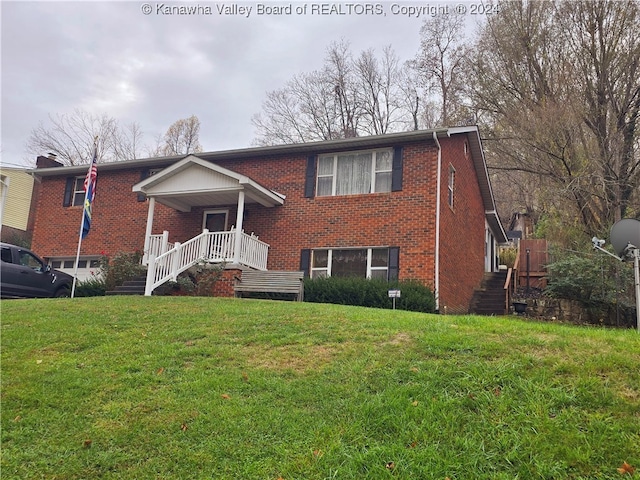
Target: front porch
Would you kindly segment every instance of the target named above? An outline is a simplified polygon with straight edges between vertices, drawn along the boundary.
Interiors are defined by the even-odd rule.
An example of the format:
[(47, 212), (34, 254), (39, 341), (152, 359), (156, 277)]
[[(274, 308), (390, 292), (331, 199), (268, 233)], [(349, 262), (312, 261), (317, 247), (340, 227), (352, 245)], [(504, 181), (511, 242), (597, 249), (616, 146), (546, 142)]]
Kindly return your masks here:
[[(216, 263), (267, 271), (268, 244), (258, 239), (257, 235), (244, 233), (243, 226), (245, 204), (255, 203), (269, 208), (284, 204), (284, 196), (268, 189), (249, 178), (191, 155), (134, 185), (133, 191), (148, 198), (148, 211), (145, 238), (143, 262), (148, 268), (145, 295), (151, 295), (153, 290), (167, 281), (176, 279), (179, 274), (199, 262)], [(208, 231), (206, 221), (202, 233), (182, 243), (169, 243), (169, 232), (165, 231), (161, 234), (152, 234), (156, 202), (182, 212), (190, 212), (193, 207), (218, 208), (231, 205), (236, 206), (236, 218), (231, 230), (226, 230), (226, 215), (220, 231)], [(184, 232), (177, 232), (184, 238)]]

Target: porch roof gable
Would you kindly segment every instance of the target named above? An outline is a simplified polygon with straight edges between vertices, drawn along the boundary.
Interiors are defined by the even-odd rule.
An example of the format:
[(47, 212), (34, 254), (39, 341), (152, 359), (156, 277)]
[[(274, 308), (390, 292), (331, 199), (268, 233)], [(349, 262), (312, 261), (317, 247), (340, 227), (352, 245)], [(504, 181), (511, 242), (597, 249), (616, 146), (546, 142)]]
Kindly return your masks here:
[(240, 190), (244, 190), (246, 203), (257, 203), (267, 207), (272, 207), (284, 204), (284, 196), (265, 187), (248, 177), (192, 155), (189, 155), (180, 161), (141, 181), (132, 187), (134, 193), (141, 193), (148, 197), (154, 197), (158, 202), (181, 211), (187, 211), (196, 206), (208, 206), (234, 204), (237, 200), (237, 194)]

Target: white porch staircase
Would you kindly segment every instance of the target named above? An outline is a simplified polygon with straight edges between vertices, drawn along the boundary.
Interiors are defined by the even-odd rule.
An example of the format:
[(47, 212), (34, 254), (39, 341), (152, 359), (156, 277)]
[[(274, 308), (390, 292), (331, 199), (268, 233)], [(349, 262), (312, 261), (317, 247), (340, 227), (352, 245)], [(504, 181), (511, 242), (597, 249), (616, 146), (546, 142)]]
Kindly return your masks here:
[(183, 243), (167, 244), (160, 242), (150, 242), (151, 247), (147, 257), (148, 266), (145, 291), (146, 296), (151, 295), (154, 289), (168, 281), (176, 281), (178, 275), (191, 267), (201, 263), (212, 263), (235, 264), (266, 272), (269, 245), (261, 241), (253, 234), (249, 235), (242, 231), (238, 232), (234, 230), (221, 232), (210, 232), (205, 229), (201, 234)]

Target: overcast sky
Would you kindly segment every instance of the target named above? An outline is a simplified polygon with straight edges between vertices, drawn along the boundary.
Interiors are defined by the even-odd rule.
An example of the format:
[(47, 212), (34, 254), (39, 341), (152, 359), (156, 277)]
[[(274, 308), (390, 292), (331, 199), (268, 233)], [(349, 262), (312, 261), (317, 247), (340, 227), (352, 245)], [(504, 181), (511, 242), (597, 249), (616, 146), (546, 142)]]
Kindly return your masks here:
[[(372, 47), (378, 53), (390, 43), (402, 61), (411, 58), (418, 51), (420, 26), (430, 11), (413, 10), (410, 17), (408, 7), (453, 7), (460, 2), (380, 2), (375, 14), (366, 14), (367, 5), (375, 4), (342, 2), (341, 14), (331, 13), (331, 7), (339, 4), (324, 2), (211, 2), (194, 0), (188, 2), (102, 1), (72, 2), (46, 1), (0, 1), (1, 16), (2, 164), (32, 165), (34, 159), (25, 152), (25, 144), (32, 129), (42, 123), (49, 126), (49, 115), (68, 114), (79, 108), (95, 115), (107, 114), (123, 124), (138, 122), (144, 133), (144, 142), (150, 144), (176, 120), (196, 114), (201, 123), (200, 141), (205, 151), (250, 147), (255, 134), (250, 117), (260, 111), (267, 91), (282, 87), (293, 75), (320, 68), (329, 43), (343, 38), (350, 42), (353, 54)], [(289, 6), (292, 10), (279, 15), (258, 11), (260, 6)], [(193, 8), (195, 14), (181, 14), (172, 8), (180, 5)]]

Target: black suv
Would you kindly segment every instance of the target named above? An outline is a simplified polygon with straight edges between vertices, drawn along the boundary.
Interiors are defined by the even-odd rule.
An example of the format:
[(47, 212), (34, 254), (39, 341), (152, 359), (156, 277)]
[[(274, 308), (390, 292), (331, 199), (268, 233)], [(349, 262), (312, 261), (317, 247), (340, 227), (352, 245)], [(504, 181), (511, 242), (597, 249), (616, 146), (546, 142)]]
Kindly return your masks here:
[(41, 297), (69, 297), (72, 285), (73, 277), (65, 273), (52, 269), (41, 259), (28, 249), (5, 243), (0, 243), (0, 298), (9, 298), (26, 297), (30, 298)]

